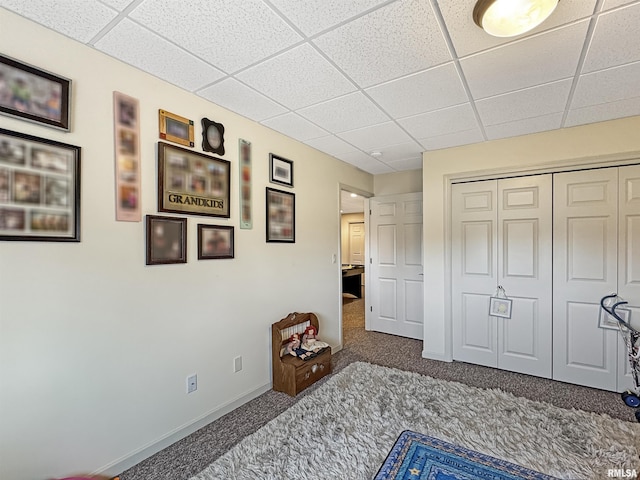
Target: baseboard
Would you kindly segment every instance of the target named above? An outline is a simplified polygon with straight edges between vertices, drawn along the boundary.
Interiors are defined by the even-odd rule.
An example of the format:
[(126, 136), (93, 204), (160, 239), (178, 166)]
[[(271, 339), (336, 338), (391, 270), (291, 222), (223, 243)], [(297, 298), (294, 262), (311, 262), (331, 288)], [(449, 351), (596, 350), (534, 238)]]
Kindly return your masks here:
[(450, 355), (439, 354), (435, 353), (424, 350), (422, 352), (422, 357), (428, 359), (436, 360), (446, 362), (452, 362), (453, 360)]
[(157, 440), (141, 448), (102, 467), (91, 475), (100, 475), (115, 476), (175, 443), (230, 412), (242, 405), (268, 391), (273, 387), (270, 381), (269, 383), (229, 401), (218, 408), (212, 411), (206, 413), (192, 422), (181, 426)]

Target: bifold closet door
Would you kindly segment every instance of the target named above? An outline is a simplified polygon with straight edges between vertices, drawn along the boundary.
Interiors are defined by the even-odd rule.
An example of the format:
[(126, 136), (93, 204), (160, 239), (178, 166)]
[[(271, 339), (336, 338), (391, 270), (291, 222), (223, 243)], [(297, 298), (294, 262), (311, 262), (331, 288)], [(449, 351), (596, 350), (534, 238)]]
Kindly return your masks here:
[(554, 174), (554, 258), (553, 379), (609, 390), (616, 390), (617, 376), (617, 331), (598, 328), (599, 300), (605, 295), (617, 291), (618, 263), (618, 168), (605, 168), (592, 170)]
[[(533, 176), (452, 185), (452, 302), (454, 359), (544, 377), (551, 377), (552, 293), (552, 175)], [(511, 319), (489, 316), (489, 298), (496, 293), (497, 285), (502, 285), (513, 302)]]

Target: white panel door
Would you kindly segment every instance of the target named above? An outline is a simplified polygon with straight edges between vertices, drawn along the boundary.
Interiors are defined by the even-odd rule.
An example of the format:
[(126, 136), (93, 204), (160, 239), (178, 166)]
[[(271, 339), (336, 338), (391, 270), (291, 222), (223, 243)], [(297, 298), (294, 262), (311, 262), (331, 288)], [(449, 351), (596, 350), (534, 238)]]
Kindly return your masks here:
[(552, 196), (552, 174), (498, 180), (498, 283), (503, 286), (508, 296), (513, 301), (511, 319), (497, 318), (498, 330), (498, 368), (549, 378), (552, 376)]
[(497, 368), (498, 351), (496, 323), (495, 318), (489, 316), (489, 298), (495, 293), (498, 283), (496, 263), (497, 249), (497, 180), (452, 185), (452, 227), (451, 238), (452, 260), (452, 297), (453, 359)]
[(349, 223), (349, 263), (356, 265), (364, 265), (364, 259), (365, 231), (363, 222), (356, 223)]
[(368, 317), (367, 322), (371, 330), (422, 340), (424, 317), (423, 307), (422, 212), (422, 193), (408, 194), (370, 198), (370, 269), (371, 293), (370, 310), (366, 312)]
[[(619, 211), (618, 264), (618, 293), (624, 300), (628, 301), (631, 312), (630, 320), (633, 327), (640, 330), (640, 166), (619, 167), (619, 192), (618, 207)], [(621, 392), (635, 387), (632, 377), (628, 359), (626, 347), (619, 334), (618, 343), (618, 368), (617, 391)]]
[(617, 290), (618, 216), (617, 211), (618, 189), (618, 168), (601, 169), (554, 174), (554, 256), (553, 379), (609, 390), (615, 390), (617, 381), (617, 331), (598, 328), (599, 300), (605, 295)]

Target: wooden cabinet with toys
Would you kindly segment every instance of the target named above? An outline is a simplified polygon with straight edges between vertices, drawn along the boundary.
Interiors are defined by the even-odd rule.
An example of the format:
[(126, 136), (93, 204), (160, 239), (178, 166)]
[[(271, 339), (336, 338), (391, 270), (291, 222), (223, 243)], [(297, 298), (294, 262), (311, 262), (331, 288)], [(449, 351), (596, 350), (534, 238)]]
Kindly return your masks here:
[(317, 316), (312, 313), (302, 313), (294, 312), (272, 325), (272, 349), (273, 389), (294, 396), (321, 378), (332, 372), (331, 357), (331, 349), (329, 345), (317, 339), (319, 324)]

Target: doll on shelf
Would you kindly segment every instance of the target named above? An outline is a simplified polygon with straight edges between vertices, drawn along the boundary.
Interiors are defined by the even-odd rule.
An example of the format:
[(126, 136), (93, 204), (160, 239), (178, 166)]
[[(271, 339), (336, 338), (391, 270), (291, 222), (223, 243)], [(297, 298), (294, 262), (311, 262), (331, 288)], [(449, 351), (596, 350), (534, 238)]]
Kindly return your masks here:
[(289, 342), (286, 347), (286, 353), (295, 356), (304, 360), (308, 359), (316, 355), (314, 352), (301, 348), (301, 341), (299, 333), (295, 333), (289, 338)]
[(317, 329), (314, 325), (309, 325), (305, 330), (302, 339), (302, 343), (301, 348), (307, 351), (318, 353), (319, 351), (329, 347), (329, 344), (318, 340), (317, 337)]

